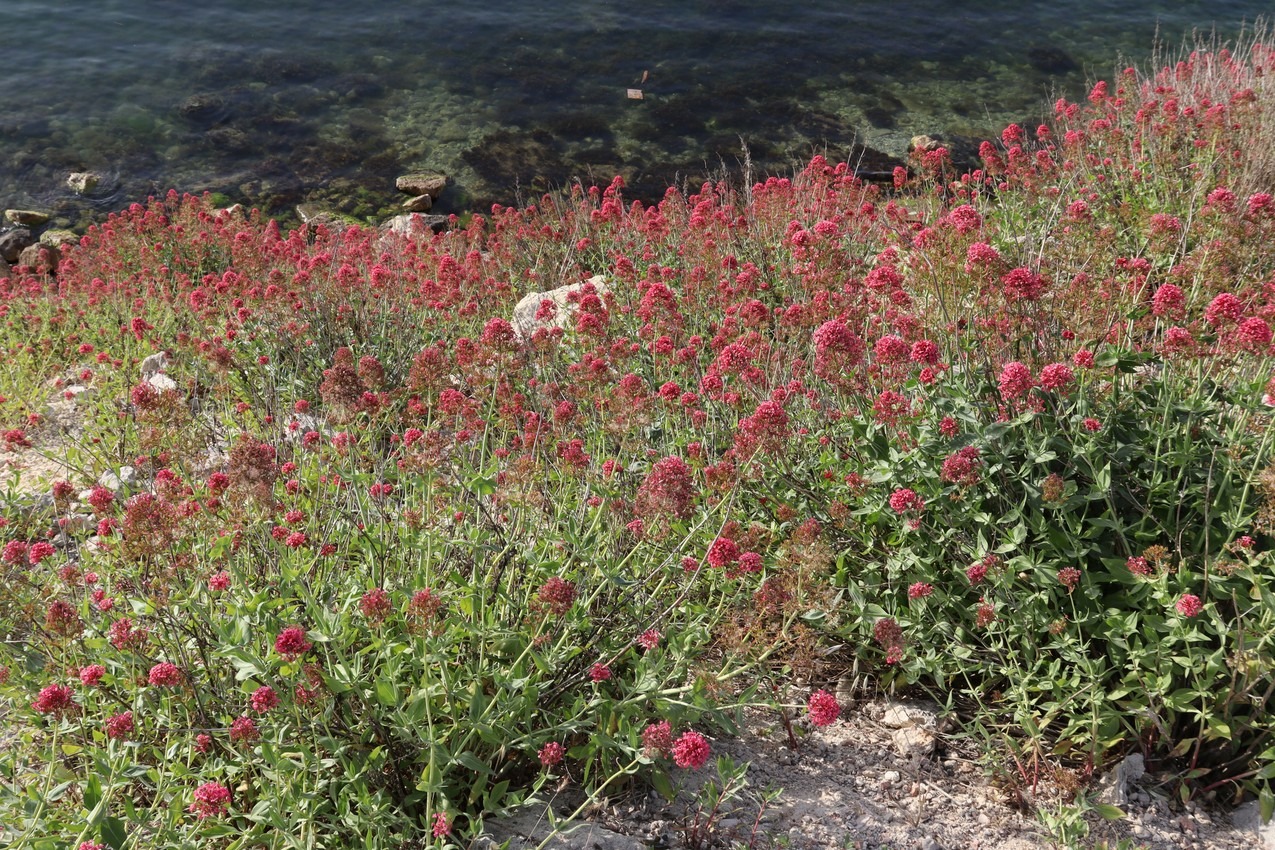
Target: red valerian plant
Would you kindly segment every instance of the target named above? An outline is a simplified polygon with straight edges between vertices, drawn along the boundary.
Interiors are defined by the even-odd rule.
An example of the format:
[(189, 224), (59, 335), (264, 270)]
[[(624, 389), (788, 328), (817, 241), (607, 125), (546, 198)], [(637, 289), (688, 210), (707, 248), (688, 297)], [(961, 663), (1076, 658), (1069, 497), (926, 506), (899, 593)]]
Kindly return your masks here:
[[(36, 270), (0, 278), (0, 346), (10, 364), (0, 387), (0, 430), (12, 450), (43, 449), (47, 404), (76, 411), (76, 480), (54, 484), (36, 511), (6, 500), (0, 559), (15, 639), (0, 644), (0, 668), (21, 734), (25, 786), (57, 773), (116, 817), (160, 845), (191, 846), (236, 828), (246, 844), (268, 843), (279, 812), (305, 821), (325, 844), (464, 842), (486, 811), (515, 807), (568, 774), (594, 794), (632, 776), (664, 788), (671, 767), (706, 763), (709, 733), (754, 699), (761, 666), (800, 668), (805, 681), (834, 681), (850, 663), (885, 687), (926, 687), (985, 710), (981, 728), (1020, 730), (1051, 714), (1050, 753), (1085, 772), (1134, 747), (1191, 760), (1184, 793), (1269, 792), (1269, 648), (1233, 640), (1275, 630), (1275, 615), (1257, 604), (1273, 550), (1271, 322), (1275, 322), (1275, 204), (1269, 198), (1270, 49), (1260, 43), (1238, 53), (1200, 52), (1161, 72), (1122, 74), (1081, 103), (1062, 102), (1037, 134), (1012, 126), (980, 146), (983, 168), (959, 175), (945, 151), (921, 152), (890, 189), (857, 180), (852, 166), (816, 157), (801, 171), (744, 188), (713, 182), (649, 205), (624, 203), (622, 180), (456, 221), (446, 233), (406, 236), (313, 223), (295, 231), (176, 193), (112, 214), (65, 250), (55, 278)], [(173, 755), (228, 790), (248, 817), (222, 825), (189, 816)], [(147, 773), (148, 804), (127, 817), (114, 801), (137, 799), (136, 777), (100, 768), (123, 752)], [(55, 805), (32, 827), (71, 847), (80, 830), (54, 821)], [(31, 812), (0, 794), (0, 823), (27, 822)], [(138, 380), (160, 355), (175, 390)], [(835, 718), (832, 698), (807, 703), (811, 723)], [(230, 815), (229, 798), (211, 797), (198, 811)]]
[(230, 791), (226, 786), (216, 782), (206, 782), (198, 787), (192, 794), (192, 801), (188, 809), (200, 820), (223, 816), (228, 813), (231, 796)]

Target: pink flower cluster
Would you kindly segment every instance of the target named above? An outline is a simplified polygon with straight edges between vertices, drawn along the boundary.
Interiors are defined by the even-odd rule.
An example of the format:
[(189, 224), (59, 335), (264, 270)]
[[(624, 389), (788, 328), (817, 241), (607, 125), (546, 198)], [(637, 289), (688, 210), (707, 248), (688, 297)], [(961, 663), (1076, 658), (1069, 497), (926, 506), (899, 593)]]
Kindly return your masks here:
[(834, 695), (822, 690), (817, 690), (809, 698), (807, 707), (809, 716), (813, 724), (820, 727), (832, 724), (840, 715), (841, 707)]
[(216, 782), (206, 782), (198, 787), (193, 794), (193, 800), (188, 809), (200, 820), (222, 816), (228, 813), (231, 796), (230, 791), (226, 786)]

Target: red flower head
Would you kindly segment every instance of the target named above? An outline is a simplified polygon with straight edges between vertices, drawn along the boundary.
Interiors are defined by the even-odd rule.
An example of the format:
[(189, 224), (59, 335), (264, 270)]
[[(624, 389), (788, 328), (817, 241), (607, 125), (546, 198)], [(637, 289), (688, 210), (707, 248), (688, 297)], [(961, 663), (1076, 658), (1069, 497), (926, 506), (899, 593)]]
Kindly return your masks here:
[(228, 812), (231, 795), (229, 790), (226, 786), (213, 782), (208, 782), (199, 786), (193, 794), (193, 800), (188, 809), (201, 820), (224, 815)]
[(652, 756), (667, 756), (671, 754), (673, 746), (671, 730), (671, 725), (667, 720), (650, 724), (643, 730), (642, 737), (643, 749), (646, 754)]
[(151, 667), (148, 676), (148, 682), (151, 686), (162, 687), (172, 687), (179, 686), (182, 682), (184, 677), (179, 667), (169, 662), (160, 662)]
[(658, 647), (659, 643), (663, 636), (661, 632), (654, 628), (650, 628), (640, 634), (635, 641), (643, 650), (649, 652)]
[(555, 766), (563, 760), (565, 752), (563, 745), (557, 742), (548, 742), (539, 751), (538, 755), (541, 765), (547, 768)]
[(1014, 400), (1026, 394), (1035, 385), (1029, 368), (1020, 362), (1012, 361), (1003, 367), (999, 382), (999, 388), (1002, 395), (1008, 400)]
[(1041, 297), (1048, 285), (1048, 281), (1042, 276), (1033, 272), (1029, 269), (1020, 267), (1012, 270), (1002, 277), (1002, 283), (1008, 300), (1015, 301), (1032, 301)]
[(1199, 597), (1193, 594), (1184, 594), (1177, 602), (1175, 606), (1178, 612), (1185, 617), (1192, 618), (1200, 614), (1203, 608), (1203, 605)]
[(866, 346), (863, 340), (845, 324), (838, 320), (831, 320), (822, 324), (813, 334), (816, 356), (814, 366), (815, 374), (826, 380), (838, 380), (862, 359)]
[(258, 713), (266, 713), (279, 705), (279, 698), (276, 693), (270, 686), (262, 685), (255, 690), (251, 696), (250, 701), (251, 708)]
[(27, 543), (23, 541), (13, 540), (6, 543), (0, 556), (0, 561), (10, 564), (18, 564), (28, 559), (29, 548)]
[(391, 611), (392, 607), (388, 592), (381, 588), (375, 588), (364, 593), (359, 604), (360, 611), (371, 625), (378, 625), (384, 621)]
[(1040, 378), (1040, 385), (1047, 390), (1066, 390), (1074, 381), (1074, 374), (1068, 366), (1062, 363), (1053, 363), (1043, 367)]
[(733, 539), (718, 536), (710, 546), (706, 559), (710, 566), (717, 568), (725, 568), (735, 563), (740, 558), (740, 549)]
[(1234, 294), (1224, 293), (1215, 297), (1205, 310), (1205, 319), (1210, 325), (1215, 326), (1236, 322), (1242, 314), (1243, 310), (1242, 302)]
[(841, 708), (835, 697), (831, 694), (823, 690), (818, 690), (811, 695), (808, 702), (808, 712), (812, 723), (816, 726), (826, 726), (832, 724), (839, 716)]
[(34, 710), (42, 714), (50, 714), (60, 717), (74, 708), (73, 693), (69, 686), (58, 684), (50, 684), (41, 690), (32, 705)]
[(56, 600), (51, 603), (46, 611), (45, 622), (45, 627), (49, 632), (64, 637), (76, 637), (82, 632), (83, 626), (78, 613), (73, 606), (62, 600)]
[(638, 490), (635, 502), (635, 510), (642, 517), (668, 516), (679, 519), (686, 519), (691, 515), (696, 492), (692, 470), (684, 460), (675, 456), (668, 456), (655, 463), (647, 477)]
[(900, 363), (905, 361), (910, 357), (911, 349), (900, 337), (893, 335), (884, 335), (876, 341), (874, 348), (874, 354), (878, 362), (889, 363)]
[(1156, 291), (1152, 300), (1152, 312), (1155, 316), (1176, 319), (1182, 318), (1185, 314), (1185, 296), (1183, 292), (1178, 286), (1171, 284), (1163, 284)]
[(126, 740), (136, 728), (132, 711), (126, 711), (111, 717), (106, 721), (105, 728), (106, 735), (110, 739)]
[(288, 660), (294, 660), (312, 649), (313, 644), (307, 640), (305, 629), (298, 625), (292, 625), (281, 631), (275, 642), (275, 651)]
[(1081, 578), (1081, 574), (1080, 570), (1074, 567), (1067, 567), (1062, 569), (1058, 573), (1058, 580), (1067, 588), (1069, 593), (1075, 590), (1078, 585)]
[(578, 595), (574, 583), (555, 576), (546, 581), (539, 589), (537, 596), (537, 601), (541, 607), (556, 616), (563, 616), (571, 609)]
[(982, 463), (980, 450), (974, 446), (966, 446), (945, 458), (941, 470), (941, 480), (964, 487), (974, 486), (979, 480)]
[(894, 491), (889, 498), (889, 505), (896, 513), (919, 512), (924, 509), (925, 501), (914, 491), (907, 488), (901, 488)]
[(237, 718), (232, 724), (229, 735), (231, 742), (252, 742), (257, 740), (260, 735), (259, 731), (254, 721), (249, 717), (245, 715)]
[(120, 650), (140, 648), (146, 641), (149, 632), (144, 628), (135, 628), (133, 621), (126, 617), (112, 623), (108, 630), (108, 639), (113, 647)]
[(912, 344), (910, 358), (914, 363), (933, 366), (939, 362), (941, 353), (937, 345), (933, 342), (929, 340), (920, 340)]
[(52, 544), (46, 541), (40, 541), (31, 545), (28, 551), (28, 559), (30, 564), (34, 566), (38, 565), (47, 558), (55, 554), (56, 550)]
[(909, 599), (923, 599), (933, 594), (933, 585), (925, 582), (915, 582), (908, 588), (908, 595)]
[(424, 588), (414, 592), (407, 605), (406, 615), (409, 632), (417, 633), (423, 630), (428, 623), (436, 617), (443, 603), (443, 599), (429, 588)]
[[(1241, 321), (1235, 332), (1236, 340), (1240, 348), (1255, 354), (1264, 354), (1272, 339), (1272, 329), (1264, 319), (1254, 316)], [(32, 548), (32, 558), (34, 558), (35, 547), (42, 544), (34, 544)]]
[(682, 768), (698, 769), (704, 765), (710, 755), (710, 747), (706, 737), (694, 731), (689, 731), (682, 734), (673, 745), (673, 756), (675, 764)]
[(873, 638), (881, 647), (887, 651), (887, 662), (891, 663), (901, 657), (902, 648), (905, 642), (903, 631), (894, 618), (888, 617), (878, 620), (873, 626)]

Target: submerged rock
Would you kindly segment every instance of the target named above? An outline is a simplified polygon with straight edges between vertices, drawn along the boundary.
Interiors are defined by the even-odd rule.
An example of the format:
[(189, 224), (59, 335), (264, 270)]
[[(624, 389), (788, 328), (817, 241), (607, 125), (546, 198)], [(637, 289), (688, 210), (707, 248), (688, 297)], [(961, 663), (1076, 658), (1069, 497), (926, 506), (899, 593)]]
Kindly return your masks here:
[(217, 120), (224, 114), (226, 107), (225, 101), (220, 95), (213, 93), (199, 93), (188, 96), (178, 107), (179, 113), (186, 119), (197, 122), (208, 122)]
[(23, 226), (37, 227), (48, 222), (50, 218), (50, 214), (40, 211), (16, 209), (8, 209), (3, 212), (6, 219), (15, 224)]
[(68, 175), (66, 182), (67, 186), (74, 192), (78, 194), (88, 194), (94, 191), (101, 183), (103, 179), (101, 175), (95, 172), (75, 172)]
[(1028, 48), (1027, 55), (1028, 63), (1035, 70), (1041, 73), (1053, 75), (1061, 75), (1080, 71), (1080, 65), (1072, 56), (1062, 49), (1054, 46), (1038, 46)]
[[(563, 155), (563, 143), (547, 132), (537, 129), (529, 132), (501, 129), (487, 135), (478, 144), (462, 153), (462, 158), (484, 182), (483, 192), (500, 193), (489, 197), (483, 195), (483, 201), (507, 203), (516, 200), (517, 191), (540, 193), (567, 186), (578, 171)], [(485, 207), (487, 203), (480, 203), (479, 208)]]
[(252, 142), (246, 133), (234, 127), (219, 127), (210, 130), (205, 134), (204, 138), (215, 150), (233, 153), (242, 153), (248, 151), (252, 148)]

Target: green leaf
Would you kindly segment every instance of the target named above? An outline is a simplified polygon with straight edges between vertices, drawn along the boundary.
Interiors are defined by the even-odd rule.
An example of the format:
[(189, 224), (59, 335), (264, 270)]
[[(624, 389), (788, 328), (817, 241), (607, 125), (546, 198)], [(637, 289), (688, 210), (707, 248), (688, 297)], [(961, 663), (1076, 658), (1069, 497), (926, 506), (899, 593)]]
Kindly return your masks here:
[(397, 705), (399, 701), (397, 688), (393, 682), (382, 679), (377, 681), (376, 686), (376, 692), (378, 700), (382, 705), (389, 707)]
[(469, 718), (472, 723), (477, 724), (483, 716), (487, 706), (488, 700), (481, 681), (475, 681), (471, 690), (471, 696), (469, 708)]
[(496, 491), (496, 483), (494, 478), (489, 478), (476, 476), (468, 482), (470, 490), (476, 495), (482, 497), (493, 495)]
[(1126, 816), (1124, 811), (1118, 807), (1113, 805), (1098, 803), (1093, 805), (1093, 809), (1104, 819), (1109, 821), (1121, 819)]
[(251, 678), (264, 678), (266, 665), (263, 660), (238, 647), (229, 647), (221, 650), (221, 654), (230, 660), (236, 670), (236, 682), (242, 682)]
[(428, 793), (436, 793), (441, 792), (442, 788), (443, 775), (441, 771), (432, 759), (422, 770), (421, 776), (416, 786), (417, 790)]
[(671, 782), (667, 774), (663, 771), (657, 769), (650, 777), (650, 781), (653, 788), (662, 796), (667, 800), (672, 801), (675, 796), (675, 792)]
[(46, 802), (56, 802), (62, 799), (72, 785), (77, 784), (71, 781), (67, 781), (61, 783), (53, 788), (45, 797)]
[(455, 760), (464, 766), (485, 776), (491, 776), (492, 772), (488, 765), (479, 759), (472, 752), (466, 751), (456, 756)]
[(124, 822), (119, 818), (112, 816), (108, 816), (101, 823), (99, 829), (99, 836), (103, 842), (114, 850), (122, 850), (127, 840), (127, 834)]
[(510, 784), (510, 780), (504, 780), (491, 787), (485, 794), (483, 807), (485, 811), (497, 811), (504, 807), (504, 798), (508, 791)]
[(95, 775), (90, 777), (84, 789), (83, 794), (84, 807), (89, 810), (92, 810), (102, 798), (102, 791), (100, 779)]

